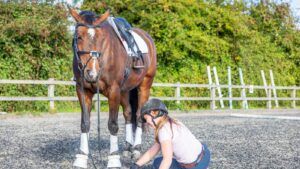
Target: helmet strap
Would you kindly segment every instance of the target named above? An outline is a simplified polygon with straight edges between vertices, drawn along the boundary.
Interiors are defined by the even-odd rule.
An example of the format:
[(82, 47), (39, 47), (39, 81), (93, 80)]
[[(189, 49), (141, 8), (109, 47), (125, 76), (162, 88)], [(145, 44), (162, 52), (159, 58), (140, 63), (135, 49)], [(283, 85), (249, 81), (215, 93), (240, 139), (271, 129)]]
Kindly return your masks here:
[(156, 128), (157, 126), (155, 122), (154, 119), (158, 118), (153, 116), (149, 113), (148, 115), (151, 117), (152, 121), (155, 126)]
[(156, 128), (157, 126), (155, 122), (153, 117), (152, 116), (152, 121), (155, 126)]
[(154, 120), (155, 119), (164, 115), (164, 113), (160, 112), (159, 113), (156, 117), (155, 115), (155, 117), (150, 114), (152, 113), (147, 113), (150, 117), (151, 115), (152, 121), (155, 127), (157, 127), (157, 125)]

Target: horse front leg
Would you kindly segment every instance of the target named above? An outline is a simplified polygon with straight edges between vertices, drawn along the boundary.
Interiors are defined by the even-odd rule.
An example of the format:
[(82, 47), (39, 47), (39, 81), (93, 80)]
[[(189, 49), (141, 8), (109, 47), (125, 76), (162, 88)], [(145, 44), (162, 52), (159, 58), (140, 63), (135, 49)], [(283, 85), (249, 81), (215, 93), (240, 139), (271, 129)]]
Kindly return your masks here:
[(116, 86), (112, 86), (108, 97), (109, 109), (109, 114), (108, 127), (110, 134), (110, 154), (108, 158), (108, 163), (107, 167), (110, 168), (121, 168), (121, 164), (119, 152), (118, 141), (118, 135), (117, 137), (118, 129), (118, 113), (120, 102), (120, 88)]
[(83, 168), (87, 168), (87, 163), (89, 151), (89, 140), (90, 120), (90, 114), (92, 106), (92, 101), (93, 93), (92, 93), (88, 90), (84, 90), (83, 92), (79, 86), (78, 87), (77, 85), (76, 90), (79, 100), (81, 107), (81, 128), (80, 147), (80, 153), (76, 155), (76, 159), (73, 164), (73, 166)]
[(125, 119), (125, 141), (126, 139), (125, 147), (123, 153), (124, 156), (127, 157), (131, 156), (131, 147), (133, 146), (134, 142), (134, 137), (132, 120), (132, 110), (130, 105), (129, 96), (129, 91), (125, 92), (124, 91), (121, 95), (121, 105), (123, 109), (123, 115)]

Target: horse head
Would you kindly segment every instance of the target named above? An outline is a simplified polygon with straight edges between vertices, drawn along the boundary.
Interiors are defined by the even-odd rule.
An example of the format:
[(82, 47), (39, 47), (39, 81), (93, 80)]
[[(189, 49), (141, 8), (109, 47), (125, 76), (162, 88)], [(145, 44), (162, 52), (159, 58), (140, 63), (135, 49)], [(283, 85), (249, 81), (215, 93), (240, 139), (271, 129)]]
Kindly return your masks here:
[(74, 56), (76, 57), (75, 61), (78, 65), (78, 69), (79, 69), (83, 78), (88, 82), (92, 83), (96, 82), (100, 75), (101, 65), (100, 66), (102, 53), (104, 49), (102, 49), (105, 37), (105, 29), (103, 29), (104, 21), (108, 18), (110, 13), (108, 9), (102, 16), (98, 16), (94, 13), (90, 11), (83, 11), (78, 13), (73, 9), (69, 8), (70, 13), (77, 23), (76, 24), (73, 41), (73, 46)]

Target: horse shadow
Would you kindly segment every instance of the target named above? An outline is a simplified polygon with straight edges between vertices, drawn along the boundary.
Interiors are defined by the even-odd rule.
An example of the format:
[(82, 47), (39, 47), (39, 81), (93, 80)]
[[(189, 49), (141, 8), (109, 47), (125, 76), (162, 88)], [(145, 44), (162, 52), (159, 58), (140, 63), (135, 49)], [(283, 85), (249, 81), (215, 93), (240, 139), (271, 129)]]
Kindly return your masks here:
[[(52, 139), (48, 140), (45, 144), (38, 148), (37, 151), (34, 151), (36, 160), (42, 161), (54, 164), (56, 168), (71, 168), (73, 162), (74, 162), (76, 153), (79, 153), (80, 139), (73, 137), (75, 138)], [(89, 161), (89, 166), (94, 165), (101, 168), (106, 168), (109, 152), (110, 144), (110, 140), (106, 139), (100, 138), (100, 150), (97, 137), (95, 138), (89, 138), (89, 148), (90, 152)], [(122, 156), (122, 152), (126, 144), (119, 143), (120, 155), (121, 155), (122, 169), (128, 169), (134, 161), (130, 158)], [(149, 165), (143, 167), (143, 169), (150, 169), (153, 168)]]
[[(72, 165), (75, 159), (75, 155), (81, 151), (79, 151), (80, 143), (80, 139), (76, 138), (66, 138), (62, 139), (57, 139), (47, 140), (47, 143), (38, 148), (38, 150), (34, 152), (36, 157), (40, 160), (45, 161), (47, 161), (51, 163)], [(98, 138), (90, 138), (89, 141), (90, 158), (95, 165), (99, 166), (105, 165), (107, 160), (107, 156), (109, 152), (109, 145), (110, 143), (108, 139), (106, 139), (100, 138), (100, 144), (98, 144)]]

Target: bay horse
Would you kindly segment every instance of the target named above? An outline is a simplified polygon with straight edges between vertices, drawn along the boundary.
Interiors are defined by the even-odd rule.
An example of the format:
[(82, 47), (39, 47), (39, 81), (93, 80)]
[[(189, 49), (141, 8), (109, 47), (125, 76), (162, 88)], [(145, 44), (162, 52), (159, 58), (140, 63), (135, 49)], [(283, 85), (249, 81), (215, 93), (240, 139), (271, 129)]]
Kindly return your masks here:
[(76, 90), (79, 100), (81, 108), (81, 125), (80, 152), (77, 156), (72, 166), (87, 168), (87, 163), (89, 151), (88, 141), (90, 126), (90, 118), (92, 106), (92, 98), (98, 91), (108, 98), (109, 112), (108, 127), (110, 134), (110, 153), (107, 166), (109, 168), (121, 168), (120, 155), (118, 144), (118, 116), (119, 106), (121, 105), (123, 109), (123, 115), (125, 119), (126, 146), (125, 151), (132, 153), (133, 156), (139, 153), (142, 141), (142, 121), (140, 116), (141, 108), (148, 99), (150, 94), (150, 89), (152, 85), (156, 71), (157, 62), (155, 45), (153, 39), (144, 31), (137, 28), (131, 29), (143, 39), (148, 49), (148, 53), (142, 53), (144, 68), (140, 69), (136, 69), (132, 67), (133, 61), (132, 57), (128, 56), (126, 51), (121, 41), (112, 27), (107, 20), (110, 16), (109, 10), (99, 16), (90, 11), (83, 11), (79, 13), (75, 10), (69, 7), (69, 12), (76, 22), (73, 43), (73, 50), (74, 54), (73, 61), (73, 71), (76, 82)]

